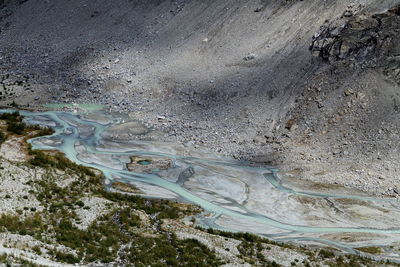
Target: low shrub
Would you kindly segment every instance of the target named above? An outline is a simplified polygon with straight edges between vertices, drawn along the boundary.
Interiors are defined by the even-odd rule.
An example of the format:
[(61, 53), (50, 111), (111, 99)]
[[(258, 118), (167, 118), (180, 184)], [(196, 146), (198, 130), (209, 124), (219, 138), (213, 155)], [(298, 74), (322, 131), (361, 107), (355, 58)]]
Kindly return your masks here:
[(26, 127), (26, 124), (22, 122), (18, 122), (10, 121), (9, 123), (8, 121), (7, 131), (11, 132), (12, 133), (20, 135), (23, 134), (24, 131)]
[(6, 134), (4, 132), (0, 131), (0, 144), (4, 142), (7, 138)]

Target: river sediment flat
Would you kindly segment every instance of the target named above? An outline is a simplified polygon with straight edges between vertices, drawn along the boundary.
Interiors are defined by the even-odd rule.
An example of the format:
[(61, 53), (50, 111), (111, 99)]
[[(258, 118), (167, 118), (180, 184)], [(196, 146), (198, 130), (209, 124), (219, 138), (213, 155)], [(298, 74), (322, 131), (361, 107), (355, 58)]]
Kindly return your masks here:
[[(293, 177), (268, 166), (252, 167), (247, 163), (234, 160), (208, 151), (174, 143), (159, 142), (147, 137), (152, 135), (152, 129), (131, 120), (123, 115), (109, 114), (102, 112), (81, 114), (53, 111), (46, 112), (22, 112), (28, 123), (40, 123), (55, 126), (55, 133), (51, 136), (39, 137), (30, 141), (35, 149), (44, 149), (59, 150), (76, 163), (99, 169), (104, 173), (106, 187), (111, 188), (114, 182), (124, 183), (137, 188), (142, 196), (154, 198), (164, 198), (193, 203), (202, 207), (207, 212), (198, 218), (199, 225), (225, 230), (251, 232), (279, 240), (307, 243), (329, 244), (343, 250), (352, 250), (353, 247), (373, 244), (379, 246), (389, 246), (400, 236), (400, 223), (397, 219), (400, 215), (400, 202), (394, 198), (378, 199), (345, 188), (311, 183), (299, 185)], [(134, 136), (130, 139), (125, 136), (121, 138), (119, 132), (123, 135)], [(136, 165), (131, 163), (133, 157), (136, 161)]]

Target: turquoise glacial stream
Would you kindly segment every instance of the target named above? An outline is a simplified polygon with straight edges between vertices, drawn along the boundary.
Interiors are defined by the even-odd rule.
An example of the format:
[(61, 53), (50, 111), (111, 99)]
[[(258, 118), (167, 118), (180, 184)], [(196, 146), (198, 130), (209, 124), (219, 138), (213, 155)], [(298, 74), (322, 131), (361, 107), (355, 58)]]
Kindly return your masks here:
[[(61, 151), (71, 160), (82, 165), (99, 169), (104, 173), (106, 186), (110, 189), (110, 183), (115, 180), (140, 185), (145, 193), (148, 186), (161, 192), (168, 192), (170, 198), (195, 204), (203, 208), (206, 212), (198, 217), (198, 221), (205, 226), (234, 231), (246, 231), (264, 235), (275, 240), (298, 241), (325, 244), (353, 252), (353, 247), (367, 243), (347, 242), (334, 238), (335, 234), (368, 234), (381, 235), (384, 241), (398, 238), (400, 233), (400, 225), (390, 225), (391, 218), (387, 218), (388, 224), (371, 227), (369, 223), (363, 224), (358, 218), (353, 224), (352, 215), (344, 215), (336, 222), (331, 219), (321, 226), (309, 219), (306, 205), (299, 202), (293, 202), (293, 199), (305, 198), (317, 201), (353, 200), (377, 205), (377, 210), (383, 209), (380, 204), (388, 206), (391, 212), (400, 212), (397, 201), (392, 199), (386, 200), (360, 196), (299, 191), (281, 185), (277, 169), (265, 167), (252, 167), (243, 163), (225, 158), (192, 156), (203, 154), (181, 155), (173, 149), (164, 149), (169, 145), (163, 144), (164, 148), (158, 151), (159, 143), (152, 141), (139, 141), (133, 137), (132, 140), (115, 141), (108, 134), (106, 139), (104, 134), (110, 127), (124, 123), (127, 117), (117, 117), (97, 111), (91, 113), (96, 115), (96, 112), (107, 119), (102, 121), (87, 117), (83, 114), (56, 111), (36, 112), (20, 111), (26, 122), (50, 126), (56, 131), (53, 135), (29, 140), (34, 149), (55, 149)], [(142, 173), (130, 171), (126, 168), (127, 159), (133, 155), (143, 157), (160, 157), (173, 161), (173, 166), (171, 170), (160, 172)], [(260, 197), (252, 197), (252, 189), (266, 184), (266, 190), (259, 194), (272, 204), (260, 205)], [(240, 200), (236, 199), (238, 194), (228, 192), (231, 187), (241, 193), (242, 187), (247, 190)], [(185, 177), (180, 170), (180, 166), (190, 169), (194, 175)], [(370, 239), (373, 245), (387, 245), (388, 241), (380, 242), (379, 237)], [(304, 214), (287, 214), (300, 209), (305, 209)], [(363, 210), (362, 206), (345, 206), (353, 210)], [(211, 173), (213, 182), (208, 184), (207, 175)], [(261, 185), (253, 187), (250, 181), (255, 181)], [(372, 206), (370, 213), (374, 216), (376, 206)], [(225, 179), (230, 183), (225, 186), (220, 179)], [(275, 203), (271, 198), (275, 196), (279, 197)], [(146, 167), (150, 164), (146, 161), (142, 164)], [(282, 214), (289, 217), (280, 220)], [(284, 201), (285, 206), (278, 206)], [(148, 146), (151, 150), (143, 150)], [(342, 208), (343, 212), (346, 213), (346, 208)], [(336, 218), (334, 212), (331, 218)], [(262, 231), (264, 227), (269, 231)], [(0, 112), (9, 112), (8, 109)], [(200, 190), (198, 183), (202, 184)]]

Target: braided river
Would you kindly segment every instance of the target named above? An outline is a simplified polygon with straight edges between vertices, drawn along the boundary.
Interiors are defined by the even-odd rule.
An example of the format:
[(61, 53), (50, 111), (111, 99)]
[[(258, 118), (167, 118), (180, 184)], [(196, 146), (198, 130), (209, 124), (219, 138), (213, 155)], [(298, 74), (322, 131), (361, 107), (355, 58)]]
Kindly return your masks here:
[(287, 241), (318, 246), (329, 246), (352, 253), (361, 253), (356, 248), (366, 246), (381, 246), (385, 258), (399, 260), (399, 251), (392, 248), (400, 245), (400, 203), (397, 199), (374, 198), (362, 193), (339, 187), (320, 186), (297, 181), (295, 177), (289, 177), (280, 173), (278, 169), (265, 166), (261, 167), (215, 154), (205, 149), (188, 145), (155, 141), (161, 133), (127, 115), (108, 113), (101, 111), (71, 112), (52, 111), (40, 112), (20, 111), (26, 122), (51, 127), (55, 130), (55, 134), (29, 140), (34, 149), (59, 150), (76, 163), (101, 170), (105, 177), (105, 186), (110, 190), (117, 190), (111, 186), (115, 182), (133, 185), (143, 197), (168, 199), (192, 203), (203, 208), (204, 212), (196, 217), (196, 221), (199, 225), (223, 230), (252, 232), (279, 241)]

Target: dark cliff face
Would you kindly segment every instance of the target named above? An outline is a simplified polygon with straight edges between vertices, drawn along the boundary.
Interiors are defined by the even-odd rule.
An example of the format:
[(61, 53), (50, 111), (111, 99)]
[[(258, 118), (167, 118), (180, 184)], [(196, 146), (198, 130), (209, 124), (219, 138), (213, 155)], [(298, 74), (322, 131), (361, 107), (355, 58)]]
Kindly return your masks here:
[(314, 54), (328, 61), (332, 64), (341, 63), (347, 63), (355, 65), (360, 65), (364, 67), (382, 67), (385, 74), (395, 78), (398, 83), (400, 82), (400, 56), (400, 46), (398, 45), (400, 42), (400, 5), (398, 5), (384, 13), (374, 14), (370, 14), (366, 13), (353, 15), (345, 13), (340, 19), (333, 22), (324, 24), (316, 35), (314, 35), (310, 49)]

